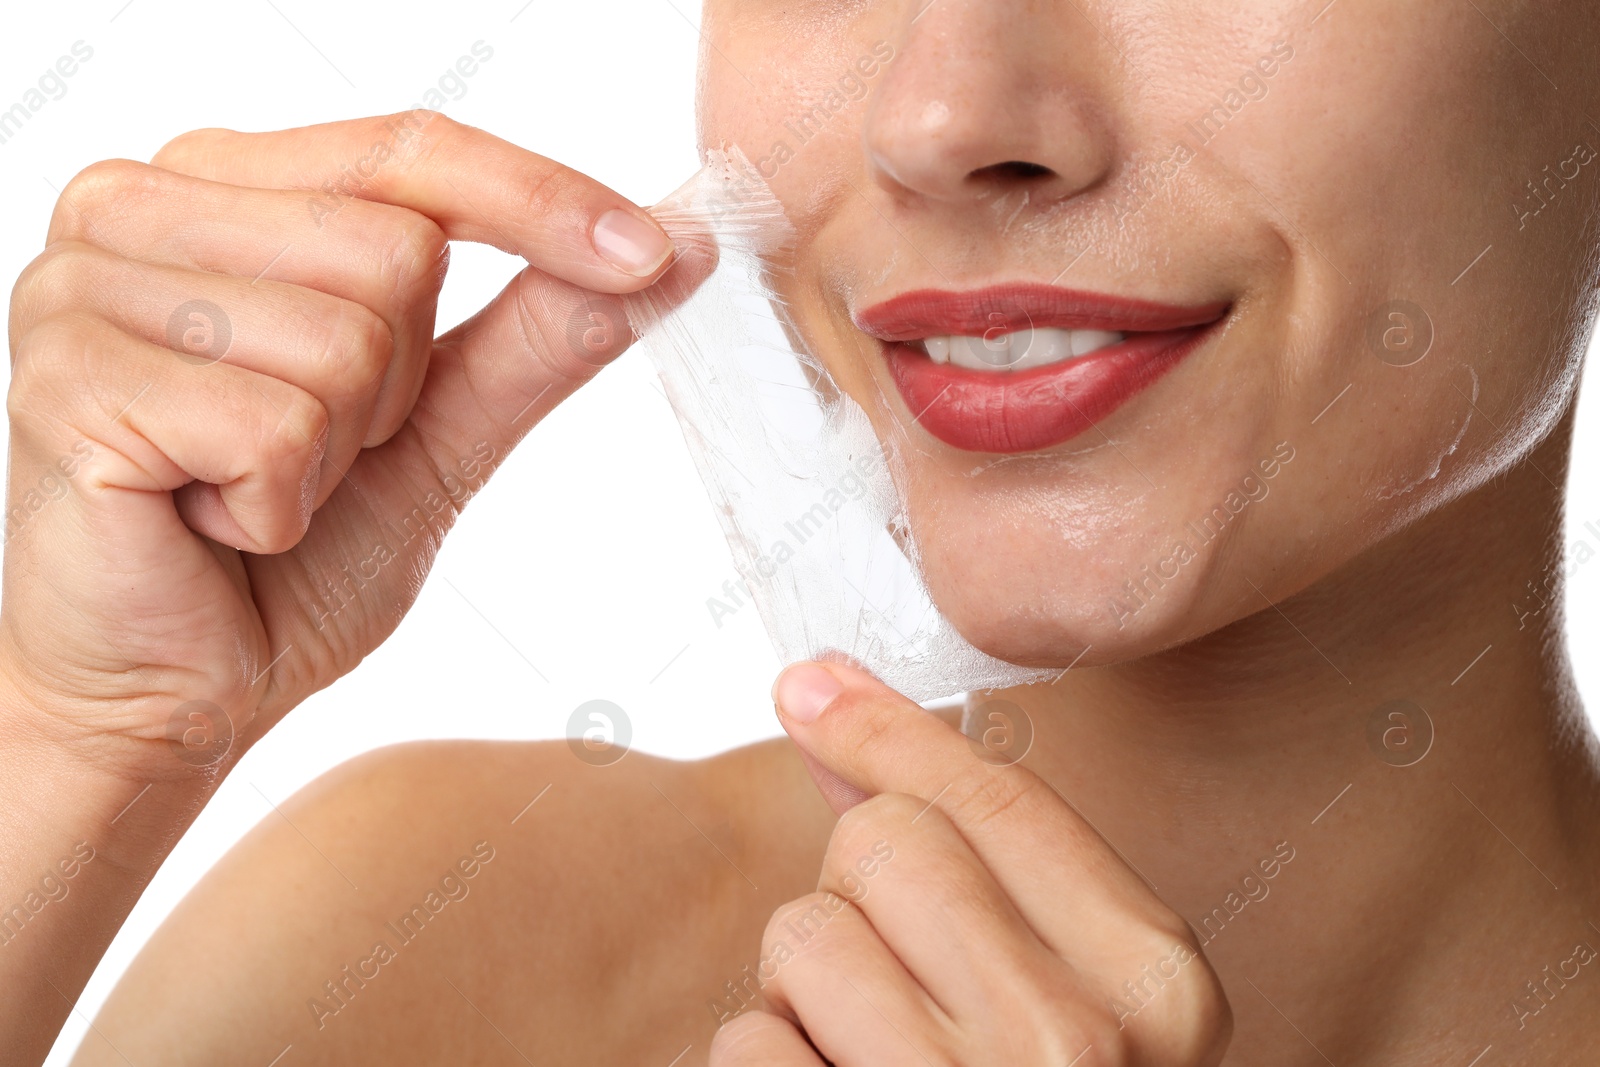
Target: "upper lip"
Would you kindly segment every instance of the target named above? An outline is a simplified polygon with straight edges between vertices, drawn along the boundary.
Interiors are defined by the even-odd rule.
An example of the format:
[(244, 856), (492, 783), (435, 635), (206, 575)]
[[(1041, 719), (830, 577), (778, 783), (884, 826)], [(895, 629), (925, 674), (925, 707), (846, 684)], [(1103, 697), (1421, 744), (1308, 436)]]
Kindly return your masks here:
[(1231, 306), (1227, 301), (1185, 306), (1057, 287), (1038, 283), (1012, 283), (962, 291), (927, 289), (910, 291), (856, 312), (853, 318), (858, 329), (885, 342), (913, 341), (932, 336), (981, 336), (1033, 328), (1050, 328), (1128, 332), (1166, 331), (1206, 325), (1220, 319)]

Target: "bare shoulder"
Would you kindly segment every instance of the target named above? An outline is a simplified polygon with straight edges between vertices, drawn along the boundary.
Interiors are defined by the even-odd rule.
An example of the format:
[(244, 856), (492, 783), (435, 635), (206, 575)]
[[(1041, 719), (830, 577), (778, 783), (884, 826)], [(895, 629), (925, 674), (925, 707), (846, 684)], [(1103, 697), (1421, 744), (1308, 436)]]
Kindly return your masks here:
[(833, 821), (787, 742), (766, 742), (704, 761), (679, 763), (631, 753), (610, 766), (592, 766), (562, 743), (428, 742), (381, 749), (344, 765), (307, 787), (251, 831), (204, 879), (161, 928), (117, 987), (75, 1063), (266, 1064), (290, 1048), (282, 1063), (519, 1063), (667, 1062), (690, 1045), (679, 1067), (702, 1061), (717, 1019), (712, 1006), (757, 954), (765, 920), (779, 904), (813, 889)]

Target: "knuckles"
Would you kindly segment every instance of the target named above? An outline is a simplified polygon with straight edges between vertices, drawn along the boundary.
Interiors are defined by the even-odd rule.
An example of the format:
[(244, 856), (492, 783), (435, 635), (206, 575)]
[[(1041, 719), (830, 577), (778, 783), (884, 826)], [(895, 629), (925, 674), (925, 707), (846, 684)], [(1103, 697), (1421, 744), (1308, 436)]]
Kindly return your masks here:
[(1100, 984), (1109, 1000), (1104, 1017), (1117, 1030), (1127, 1062), (1158, 1062), (1193, 1067), (1213, 1067), (1220, 1062), (1232, 1036), (1232, 1012), (1220, 981), (1186, 928), (1175, 934), (1164, 921), (1156, 921), (1131, 934), (1119, 971), (1102, 975)]
[[(992, 1008), (960, 1035), (926, 1043), (922, 1053), (940, 1064), (1073, 1064), (1077, 1067), (1124, 1067), (1155, 1062), (1180, 1067), (1217, 1067), (1232, 1035), (1232, 1016), (1219, 980), (1188, 937), (1175, 938), (1156, 924), (1130, 936), (1127, 978), (1137, 980), (1146, 972), (1137, 965), (1170, 955), (1180, 943), (1188, 954), (1178, 974), (1164, 975), (1160, 990), (1130, 1017), (1117, 1007), (1113, 979), (1087, 980), (1060, 961), (1023, 953), (1006, 972), (1007, 980), (986, 992)], [(847, 898), (821, 889), (786, 903), (772, 914), (762, 936), (763, 986), (780, 1004), (793, 1002), (788, 983), (814, 981), (818, 970), (848, 970), (861, 964), (858, 938), (877, 936)], [(921, 809), (921, 801), (902, 794), (885, 794), (848, 812), (830, 845), (829, 858), (849, 856)], [(735, 1047), (746, 1047), (737, 1030), (726, 1039)], [(789, 960), (804, 960), (797, 971), (788, 969)]]
[(51, 403), (66, 388), (94, 380), (93, 367), (88, 365), (94, 338), (102, 331), (99, 321), (82, 312), (65, 311), (45, 316), (34, 322), (18, 340), (7, 399), (8, 417), (13, 428), (19, 428), (44, 407), (56, 406)]
[(964, 1064), (1072, 1065), (1076, 1067), (1132, 1067), (1136, 1064), (1162, 1064), (1171, 1067), (1201, 1067), (1201, 1062), (1174, 1056), (1164, 1050), (1141, 1049), (1132, 1030), (1122, 1025), (1115, 1011), (1074, 980), (1059, 975), (1052, 979), (1039, 979), (1007, 989), (987, 991), (996, 1006), (975, 1029), (964, 1032), (956, 1062)]
[(12, 381), (12, 391), (36, 392), (61, 377), (91, 376), (93, 368), (86, 365), (95, 339), (103, 333), (106, 325), (94, 315), (74, 309), (67, 309), (39, 317), (20, 338)]
[(378, 261), (378, 274), (382, 282), (382, 291), (388, 294), (392, 306), (402, 309), (408, 308), (422, 300), (432, 298), (442, 284), (449, 259), (449, 243), (443, 229), (431, 219), (414, 212), (406, 212), (407, 218), (398, 224), (383, 246)]
[(819, 932), (827, 927), (831, 918), (838, 914), (847, 903), (836, 894), (820, 890), (789, 901), (776, 909), (769, 919), (763, 933), (762, 941), (764, 950), (771, 950), (787, 934), (796, 929)]
[[(1076, 1067), (1128, 1067), (1137, 1062), (1135, 1050), (1126, 1031), (1120, 1027), (1111, 1013), (1079, 1003), (1063, 1011), (1052, 1012), (1049, 1018), (1040, 1021), (1037, 1033), (1040, 1047), (1036, 1053), (1042, 1063), (1074, 1063)], [(1173, 1067), (1189, 1067), (1181, 1061), (1171, 1061)]]
[(1166, 1010), (1170, 1018), (1179, 1020), (1172, 1055), (1179, 1062), (1196, 1067), (1212, 1067), (1221, 1062), (1233, 1034), (1233, 1019), (1231, 1008), (1219, 978), (1206, 960), (1190, 945), (1196, 956), (1163, 994), (1170, 991), (1172, 999)]
[(155, 187), (160, 183), (161, 171), (148, 164), (122, 158), (111, 158), (90, 164), (74, 176), (63, 191), (62, 196), (77, 205), (94, 205), (112, 203), (122, 196)]
[(266, 420), (259, 444), (259, 468), (301, 470), (320, 462), (330, 424), (328, 411), (315, 397), (293, 386), (285, 386), (280, 397), (272, 397), (272, 406), (283, 416), (277, 420)]
[(867, 877), (893, 853), (897, 838), (902, 837), (912, 825), (912, 820), (935, 815), (924, 800), (902, 793), (883, 793), (872, 797), (846, 811), (836, 822), (826, 853), (824, 871), (837, 881), (848, 875)]
[(13, 287), (10, 317), (10, 334), (13, 340), (13, 358), (16, 354), (16, 344), (35, 321), (68, 305), (91, 284), (104, 276), (109, 256), (98, 248), (73, 239), (61, 239), (51, 243), (23, 269)]
[(848, 966), (854, 955), (850, 947), (861, 935), (874, 936), (849, 900), (833, 892), (820, 890), (793, 900), (778, 908), (769, 919), (762, 937), (761, 974), (764, 989), (775, 991), (781, 996), (786, 977), (793, 979), (789, 964), (803, 955), (809, 967)]
[[(395, 162), (402, 168), (423, 164), (460, 137), (467, 126), (442, 112), (424, 108), (410, 110), (356, 120), (359, 126), (368, 132), (367, 140), (392, 144)], [(396, 136), (396, 130), (405, 130), (405, 136)]]
[(238, 136), (234, 131), (218, 128), (202, 128), (185, 132), (173, 138), (163, 145), (151, 159), (151, 166), (187, 174), (199, 168), (200, 162), (220, 150), (224, 142), (229, 138)]
[(301, 343), (309, 365), (317, 367), (317, 377), (329, 382), (341, 396), (370, 398), (381, 382), (394, 355), (394, 336), (387, 322), (379, 315), (362, 305), (340, 300), (335, 310), (307, 318)]
[[(952, 1063), (1075, 1063), (1079, 1067), (1117, 1067), (1156, 1062), (1182, 1067), (1213, 1067), (1220, 1062), (1232, 1035), (1232, 1016), (1224, 991), (1181, 917), (1165, 910), (1131, 924), (1125, 939), (1127, 973), (1105, 978), (1104, 983), (1086, 982), (1052, 954), (1018, 953), (1005, 970), (1004, 988), (989, 990), (1006, 1009), (963, 1039), (965, 1049)], [(786, 905), (772, 916), (762, 944), (766, 958), (772, 957), (779, 942), (807, 933), (806, 951), (814, 966), (848, 966), (852, 924), (824, 922), (831, 898), (836, 906), (865, 899), (847, 890), (868, 884), (858, 863), (894, 848), (922, 848), (907, 832), (913, 819), (948, 821), (942, 812), (911, 795), (889, 793), (872, 797), (841, 815), (828, 845), (822, 883), (836, 892), (820, 891)], [(959, 826), (983, 821), (1043, 798), (1044, 783), (1022, 768), (985, 769), (950, 792), (966, 811)], [(1162, 985), (1142, 1026), (1116, 1006), (1123, 977), (1138, 983), (1161, 960)], [(1167, 974), (1174, 956), (1184, 961), (1175, 974)], [(927, 878), (925, 864), (916, 868)], [(959, 881), (960, 870), (948, 872)]]
[(166, 187), (167, 174), (159, 168), (128, 159), (108, 159), (91, 164), (70, 180), (58, 199), (48, 232), (48, 241), (52, 243), (65, 237), (93, 241), (96, 220), (118, 213), (133, 212), (160, 196)]

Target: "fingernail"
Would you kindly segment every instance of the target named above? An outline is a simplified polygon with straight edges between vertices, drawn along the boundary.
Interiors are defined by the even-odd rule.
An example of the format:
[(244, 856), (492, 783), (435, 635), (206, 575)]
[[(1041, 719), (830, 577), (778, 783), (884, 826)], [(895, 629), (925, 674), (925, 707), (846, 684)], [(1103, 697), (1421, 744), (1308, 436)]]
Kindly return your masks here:
[(809, 723), (815, 720), (843, 690), (843, 684), (830, 672), (815, 664), (801, 663), (788, 668), (779, 676), (773, 691), (774, 700), (784, 715), (800, 723)]
[(596, 251), (610, 263), (629, 275), (643, 277), (652, 274), (673, 253), (673, 244), (660, 228), (623, 209), (611, 209), (600, 216), (593, 227), (592, 240)]

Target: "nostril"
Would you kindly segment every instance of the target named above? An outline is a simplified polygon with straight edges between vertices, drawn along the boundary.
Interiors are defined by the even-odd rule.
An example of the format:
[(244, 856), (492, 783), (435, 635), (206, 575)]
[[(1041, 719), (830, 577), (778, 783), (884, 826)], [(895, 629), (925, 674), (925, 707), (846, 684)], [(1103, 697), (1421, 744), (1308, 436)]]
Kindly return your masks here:
[(1009, 181), (1035, 181), (1053, 176), (1055, 172), (1049, 168), (1036, 163), (1024, 161), (1008, 161), (981, 168), (970, 173), (969, 179)]

